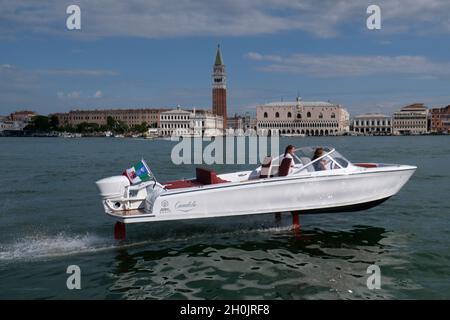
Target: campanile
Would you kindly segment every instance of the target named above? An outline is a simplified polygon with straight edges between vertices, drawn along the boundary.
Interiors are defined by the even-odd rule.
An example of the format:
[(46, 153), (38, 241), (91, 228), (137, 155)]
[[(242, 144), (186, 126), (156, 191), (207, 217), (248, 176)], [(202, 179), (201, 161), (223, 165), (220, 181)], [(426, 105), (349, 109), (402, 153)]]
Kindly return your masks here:
[(223, 62), (222, 55), (220, 49), (220, 45), (218, 45), (214, 64), (213, 68), (212, 81), (212, 112), (223, 117), (223, 125), (224, 131), (227, 127), (227, 110), (226, 87), (226, 81), (225, 66)]

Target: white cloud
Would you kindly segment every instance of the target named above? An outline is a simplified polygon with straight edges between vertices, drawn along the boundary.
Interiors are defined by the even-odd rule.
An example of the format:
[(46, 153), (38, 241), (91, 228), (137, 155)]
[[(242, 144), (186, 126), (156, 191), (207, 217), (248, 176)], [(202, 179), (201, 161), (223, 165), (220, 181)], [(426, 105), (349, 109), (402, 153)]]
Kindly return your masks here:
[(57, 98), (62, 100), (69, 99), (79, 99), (81, 96), (81, 91), (73, 91), (66, 93), (65, 93), (62, 91), (58, 91), (56, 95), (57, 95)]
[(0, 64), (0, 73), (5, 74), (24, 74), (36, 76), (65, 76), (69, 77), (73, 76), (86, 77), (96, 77), (115, 76), (120, 74), (115, 71), (111, 70), (93, 69), (52, 69), (36, 70), (30, 69), (26, 70), (9, 64)]
[[(11, 1), (0, 0), (0, 38), (22, 33), (65, 35), (69, 37), (96, 37), (127, 36), (149, 38), (180, 37), (187, 36), (240, 36), (276, 33), (288, 30), (305, 31), (321, 37), (329, 37), (337, 35), (341, 26), (350, 23), (360, 26), (360, 30), (365, 30), (366, 9), (369, 4), (374, 4), (371, 0), (356, 1), (352, 0), (258, 0), (246, 1), (238, 0), (216, 1), (192, 0), (99, 0), (95, 1), (79, 0), (73, 2), (81, 6), (82, 22), (81, 31), (73, 32), (66, 30), (65, 23), (67, 3), (56, 0), (51, 0), (30, 5), (30, 1), (22, 0)], [(412, 30), (423, 33), (432, 32), (450, 32), (450, 0), (377, 0), (382, 10), (383, 32), (407, 32)]]
[(97, 90), (93, 95), (85, 95), (83, 96), (81, 91), (79, 90), (75, 90), (66, 93), (63, 91), (58, 91), (56, 94), (57, 98), (61, 100), (74, 99), (98, 99), (103, 97), (103, 93), (101, 90)]
[(413, 75), (415, 78), (426, 79), (449, 77), (450, 73), (450, 63), (446, 62), (434, 62), (423, 56), (410, 56), (406, 55), (394, 56), (361, 56), (339, 55), (320, 55), (294, 54), (287, 56), (264, 55), (259, 53), (251, 52), (245, 55), (248, 59), (260, 62), (268, 62), (268, 64), (258, 67), (258, 70), (269, 72), (296, 73), (324, 78), (341, 77), (351, 77), (366, 76), (382, 74), (400, 74)]
[(110, 70), (87, 69), (50, 69), (46, 70), (41, 70), (35, 71), (38, 73), (44, 75), (68, 76), (83, 76), (92, 77), (111, 76), (115, 76), (119, 74), (118, 72)]
[(102, 98), (103, 96), (103, 94), (101, 90), (97, 90), (94, 95), (94, 98)]

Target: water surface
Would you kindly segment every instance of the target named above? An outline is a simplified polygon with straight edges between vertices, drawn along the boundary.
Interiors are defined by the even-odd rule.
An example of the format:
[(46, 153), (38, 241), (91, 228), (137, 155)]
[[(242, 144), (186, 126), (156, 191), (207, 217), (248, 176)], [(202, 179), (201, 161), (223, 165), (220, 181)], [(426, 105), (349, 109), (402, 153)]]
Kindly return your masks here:
[[(450, 136), (410, 137), (315, 137), (282, 139), (281, 146), (291, 143), (300, 146), (324, 144), (334, 146), (352, 161), (366, 161), (418, 165), (416, 173), (400, 193), (376, 208), (357, 213), (310, 215), (301, 217), (302, 228), (300, 234), (290, 231), (290, 215), (284, 214), (281, 222), (277, 222), (272, 214), (250, 217), (144, 224), (127, 226), (127, 240), (119, 243), (113, 239), (113, 220), (104, 214), (94, 182), (98, 179), (120, 173), (136, 160), (144, 156), (160, 181), (193, 176), (195, 166), (176, 166), (170, 162), (170, 152), (174, 142), (104, 138), (63, 139), (53, 138), (0, 138), (0, 165), (1, 171), (0, 198), (0, 298), (44, 299), (311, 299), (450, 298), (450, 202)], [(82, 273), (82, 290), (66, 289), (66, 267), (74, 264), (80, 266)], [(372, 264), (380, 265), (383, 284), (381, 290), (368, 290), (366, 268)], [(233, 167), (217, 166), (219, 172), (234, 171), (254, 167), (242, 165)]]

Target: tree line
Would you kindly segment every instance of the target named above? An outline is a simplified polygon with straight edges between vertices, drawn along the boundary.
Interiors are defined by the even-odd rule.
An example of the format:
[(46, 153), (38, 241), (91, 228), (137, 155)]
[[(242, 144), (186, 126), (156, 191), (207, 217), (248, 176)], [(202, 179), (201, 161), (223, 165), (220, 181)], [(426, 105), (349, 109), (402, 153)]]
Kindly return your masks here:
[(147, 132), (150, 127), (148, 123), (144, 122), (136, 125), (130, 126), (120, 120), (117, 120), (110, 116), (107, 119), (106, 125), (100, 125), (96, 123), (83, 122), (74, 126), (66, 124), (60, 124), (57, 116), (53, 115), (49, 117), (47, 116), (39, 115), (34, 117), (28, 125), (23, 129), (27, 131), (38, 132), (52, 132), (50, 131), (65, 132), (87, 134), (91, 134), (105, 132), (109, 131), (116, 134), (124, 134), (128, 133), (137, 134)]

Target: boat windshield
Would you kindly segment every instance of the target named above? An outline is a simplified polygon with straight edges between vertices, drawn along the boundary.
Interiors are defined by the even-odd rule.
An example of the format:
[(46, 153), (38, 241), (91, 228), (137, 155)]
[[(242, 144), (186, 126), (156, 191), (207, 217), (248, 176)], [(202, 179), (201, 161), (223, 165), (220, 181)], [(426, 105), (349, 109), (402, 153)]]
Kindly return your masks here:
[(296, 150), (295, 154), (298, 162), (296, 166), (297, 170), (292, 173), (298, 173), (304, 171), (312, 172), (315, 171), (331, 170), (338, 169), (347, 168), (350, 162), (338, 152), (334, 149), (329, 147), (304, 147)]
[[(348, 160), (333, 148), (318, 146), (313, 147), (304, 147), (296, 149), (294, 155), (294, 164), (292, 169), (289, 174), (294, 174), (319, 171), (341, 169), (346, 168), (350, 165), (350, 161)], [(281, 155), (272, 161), (270, 176), (276, 176), (278, 172), (279, 166), (285, 155)]]

